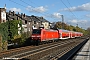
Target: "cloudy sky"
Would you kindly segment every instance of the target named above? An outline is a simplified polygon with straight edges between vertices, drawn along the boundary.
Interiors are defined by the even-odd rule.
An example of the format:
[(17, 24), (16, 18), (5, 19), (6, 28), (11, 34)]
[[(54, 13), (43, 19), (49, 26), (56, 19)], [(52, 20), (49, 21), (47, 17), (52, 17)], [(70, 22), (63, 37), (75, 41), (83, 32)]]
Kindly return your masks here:
[(4, 0), (0, 0), (0, 8), (4, 7), (5, 3), (6, 5), (7, 11), (12, 10), (10, 11), (15, 11), (17, 14), (17, 12), (24, 13), (27, 15), (31, 15), (29, 16), (33, 15), (38, 16), (42, 16), (49, 21), (52, 22), (62, 21), (62, 17), (61, 17), (63, 14), (64, 18), (64, 22), (70, 25), (72, 25), (76, 26), (78, 23), (78, 26), (83, 28), (84, 29), (88, 29), (86, 28), (90, 27), (90, 0), (6, 0), (6, 1)]

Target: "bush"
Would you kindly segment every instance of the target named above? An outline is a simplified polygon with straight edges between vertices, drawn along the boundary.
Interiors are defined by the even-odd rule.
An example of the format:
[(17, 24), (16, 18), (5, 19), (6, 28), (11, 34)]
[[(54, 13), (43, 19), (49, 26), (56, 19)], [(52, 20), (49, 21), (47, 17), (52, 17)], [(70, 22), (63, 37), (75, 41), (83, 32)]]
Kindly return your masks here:
[(0, 24), (0, 34), (2, 37), (2, 42), (4, 40), (8, 40), (8, 33), (9, 35), (8, 28), (8, 22)]

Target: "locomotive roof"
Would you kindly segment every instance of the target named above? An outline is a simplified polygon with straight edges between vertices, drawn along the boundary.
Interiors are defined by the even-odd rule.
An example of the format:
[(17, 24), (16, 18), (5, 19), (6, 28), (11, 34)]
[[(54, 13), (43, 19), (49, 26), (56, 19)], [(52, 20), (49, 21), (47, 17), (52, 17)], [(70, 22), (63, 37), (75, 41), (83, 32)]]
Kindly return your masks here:
[(68, 30), (61, 29), (57, 29), (60, 31), (69, 32)]
[[(56, 31), (58, 30), (48, 29), (35, 29), (36, 30), (43, 30), (52, 31)], [(33, 29), (33, 30), (34, 30), (34, 29)]]

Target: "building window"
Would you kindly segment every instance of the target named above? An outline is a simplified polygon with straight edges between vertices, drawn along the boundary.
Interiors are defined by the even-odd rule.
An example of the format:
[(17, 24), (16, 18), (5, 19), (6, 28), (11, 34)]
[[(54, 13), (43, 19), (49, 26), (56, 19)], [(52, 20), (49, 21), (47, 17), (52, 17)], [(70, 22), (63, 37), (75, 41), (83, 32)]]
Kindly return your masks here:
[(25, 24), (27, 24), (27, 21), (25, 19)]
[(30, 22), (29, 23), (30, 25)]
[(5, 14), (3, 14), (3, 17), (5, 17)]
[(5, 20), (2, 21), (5, 22)]
[(36, 24), (36, 21), (34, 21), (34, 24)]

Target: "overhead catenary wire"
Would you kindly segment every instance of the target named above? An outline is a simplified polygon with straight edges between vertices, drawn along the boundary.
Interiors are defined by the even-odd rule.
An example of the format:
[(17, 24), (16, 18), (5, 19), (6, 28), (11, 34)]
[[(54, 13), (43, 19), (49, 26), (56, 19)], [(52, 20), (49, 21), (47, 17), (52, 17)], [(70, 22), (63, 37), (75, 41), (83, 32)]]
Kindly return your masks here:
[(71, 8), (67, 8), (69, 7), (61, 0), (60, 0), (66, 7), (72, 14), (74, 16), (78, 19), (74, 13), (69, 9)]
[[(76, 19), (78, 19), (76, 15), (69, 9), (71, 8), (68, 8), (68, 6), (61, 0), (62, 3), (67, 7), (72, 14), (74, 16), (75, 16)], [(36, 4), (30, 0), (29, 0), (30, 2), (36, 5), (38, 4)], [(67, 0), (70, 6), (72, 7), (69, 1)]]
[[(67, 0), (68, 4), (72, 7), (72, 6), (68, 0)], [(75, 16), (77, 17), (76, 14)]]
[[(22, 0), (19, 0), (22, 2), (34, 8), (35, 8), (35, 7), (29, 4)], [(45, 14), (38, 12), (39, 13), (43, 15)], [(36, 11), (34, 9), (31, 10)]]
[[(21, 6), (25, 8), (26, 6), (16, 2), (12, 0), (8, 0), (10, 1)], [(41, 12), (40, 14), (42, 14)], [(25, 2), (24, 1), (24, 3), (25, 3)], [(32, 10), (33, 10), (33, 9), (32, 8)]]
[[(51, 13), (45, 12), (47, 14), (52, 16), (49, 16), (50, 18), (53, 18), (53, 20), (56, 20), (56, 18), (53, 17), (53, 14), (50, 14)], [(30, 2), (33, 3), (34, 5), (39, 6), (35, 3), (30, 0), (29, 0)], [(62, 19), (62, 15), (60, 15)], [(20, 0), (24, 2), (23, 0)], [(32, 7), (34, 7), (33, 5)], [(28, 3), (27, 3), (29, 5)], [(47, 17), (48, 17), (48, 16)]]
[[(29, 1), (37, 6), (38, 6), (38, 5), (30, 0)], [(51, 14), (47, 12), (46, 12), (44, 13)]]
[[(25, 8), (26, 6), (16, 2), (12, 0), (8, 0), (12, 2)], [(29, 4), (22, 0), (19, 0), (26, 4), (31, 6), (31, 7), (35, 8), (35, 7)], [(39, 13), (45, 16), (48, 16), (42, 13), (38, 12)], [(31, 9), (34, 11), (36, 10)], [(29, 10), (29, 12), (30, 12), (30, 11)], [(49, 16), (49, 18), (50, 18), (50, 17)]]
[(23, 7), (27, 7), (23, 5), (16, 2), (12, 0), (8, 0), (10, 1)]
[[(47, 15), (52, 15), (52, 14), (48, 13), (49, 12), (39, 13), (47, 17), (49, 17), (49, 18), (54, 18), (53, 20), (57, 20), (53, 16), (47, 16)], [(22, 2), (32, 7), (35, 8), (33, 5), (31, 5), (26, 2), (22, 0), (20, 0)], [(31, 0), (29, 0), (30, 2), (33, 3)], [(38, 6), (38, 5), (34, 3), (35, 5)], [(44, 14), (44, 13), (46, 13)], [(46, 14), (46, 15), (45, 15)]]
[[(36, 8), (34, 6), (29, 4), (26, 2), (22, 0), (19, 0), (26, 4), (34, 8)], [(43, 15), (48, 14), (51, 15), (53, 15), (47, 12), (44, 13), (46, 14), (41, 13)], [(39, 6), (30, 0), (29, 1), (37, 6)], [(46, 16), (47, 16), (48, 15), (46, 15)], [(51, 17), (52, 19), (52, 16)]]
[[(70, 0), (67, 0), (68, 4), (72, 7), (72, 6), (69, 1)], [(79, 18), (75, 15), (77, 18), (77, 19)], [(76, 26), (78, 24), (77, 22)]]
[(68, 0), (67, 1), (71, 7), (72, 7), (72, 6)]

